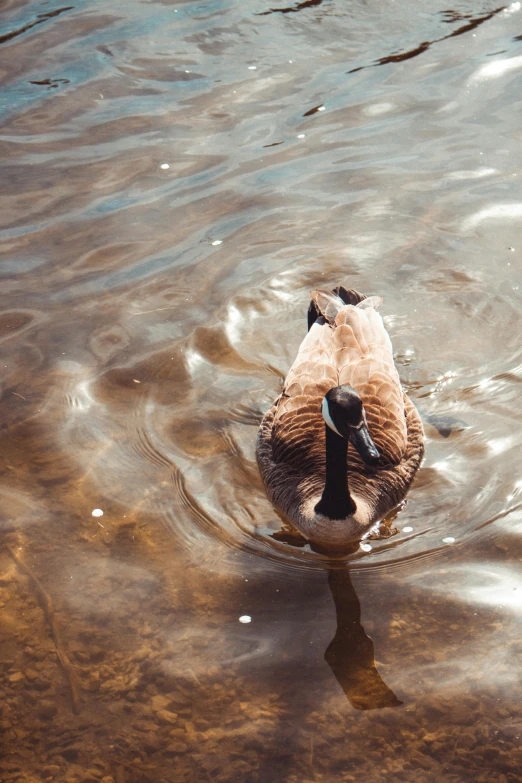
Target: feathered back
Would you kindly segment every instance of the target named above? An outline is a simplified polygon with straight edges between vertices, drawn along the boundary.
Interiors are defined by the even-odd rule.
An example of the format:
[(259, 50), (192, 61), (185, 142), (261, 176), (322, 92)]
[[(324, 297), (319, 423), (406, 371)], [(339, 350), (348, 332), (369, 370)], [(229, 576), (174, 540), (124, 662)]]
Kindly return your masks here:
[[(403, 392), (393, 360), (391, 344), (381, 317), (376, 310), (381, 300), (340, 286), (332, 291), (313, 291), (308, 313), (309, 331), (287, 376), (283, 391), (265, 415), (260, 427), (256, 449), (258, 462), (268, 495), (280, 512), (309, 540), (335, 546), (354, 540), (392, 510), (404, 497), (422, 460), (424, 443), (422, 423), (413, 403)], [(347, 518), (340, 519), (316, 510), (326, 491), (328, 467), (327, 450), (332, 458), (321, 407), (324, 396), (331, 388), (349, 383), (361, 396), (371, 437), (384, 458), (384, 463), (375, 469), (365, 464), (351, 443), (347, 444), (346, 473), (348, 494), (355, 504), (354, 512), (346, 508)], [(339, 466), (337, 453), (335, 467)]]
[[(370, 433), (379, 451), (393, 464), (400, 463), (407, 446), (407, 431), (403, 392), (393, 358), (391, 343), (381, 317), (375, 308), (383, 301), (376, 297), (366, 298), (354, 291), (338, 290), (340, 294), (329, 291), (319, 290), (311, 293), (312, 304), (319, 314), (302, 343), (295, 361), (287, 376), (284, 389), (275, 413), (272, 431), (272, 445), (276, 462), (298, 461), (304, 455), (312, 459), (317, 452), (317, 428), (324, 428), (320, 410), (322, 399), (330, 388), (349, 383), (361, 396), (366, 413)], [(346, 304), (345, 299), (355, 304)]]

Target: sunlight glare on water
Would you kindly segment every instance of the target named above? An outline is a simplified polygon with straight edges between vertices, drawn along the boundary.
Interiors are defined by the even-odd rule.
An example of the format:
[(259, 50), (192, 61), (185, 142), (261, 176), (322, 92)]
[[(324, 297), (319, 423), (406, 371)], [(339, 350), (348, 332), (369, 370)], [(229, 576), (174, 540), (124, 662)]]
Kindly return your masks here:
[[(520, 228), (522, 5), (358, 2), (172, 2), (168, 0), (58, 3), (5, 3), (0, 48), (3, 55), (0, 363), (3, 440), (0, 575), (0, 780), (11, 783), (201, 783), (311, 783), (381, 783), (515, 783), (522, 778), (520, 656), (522, 526), (520, 452), (521, 313)], [(309, 291), (340, 284), (380, 297), (402, 384), (423, 415), (427, 453), (406, 503), (351, 551), (334, 558), (312, 547), (284, 523), (266, 498), (255, 459), (259, 423), (277, 395), (305, 332)]]

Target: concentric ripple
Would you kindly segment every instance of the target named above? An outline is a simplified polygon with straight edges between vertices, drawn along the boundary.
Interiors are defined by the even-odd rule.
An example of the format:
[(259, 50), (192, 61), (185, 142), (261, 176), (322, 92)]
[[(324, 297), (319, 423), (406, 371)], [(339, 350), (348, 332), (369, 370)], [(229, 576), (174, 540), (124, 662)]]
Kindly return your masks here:
[(49, 454), (58, 449), (61, 481), (68, 467), (82, 489), (147, 524), (158, 524), (196, 560), (212, 563), (225, 552), (248, 551), (283, 568), (324, 568), (327, 559), (281, 529), (281, 521), (264, 494), (254, 456), (258, 422), (277, 394), (305, 331), (308, 290), (341, 282), (385, 299), (382, 311), (393, 342), (403, 383), (426, 421), (427, 455), (392, 537), (370, 540), (349, 559), (363, 569), (437, 558), (508, 527), (519, 502), (521, 327), (519, 144), (517, 77), (521, 66), (518, 4), (494, 8), (482, 1), (474, 10), (426, 5), (423, 13), (380, 3), (296, 3), (280, 8), (257, 2), (223, 4), (114, 2), (108, 11), (83, 0), (73, 6), (8, 6), (2, 46), (9, 56), (5, 74), (4, 173), (10, 183), (3, 202), (2, 280), (7, 300), (0, 326), (5, 427), (17, 427)]
[[(189, 338), (173, 344), (168, 351), (156, 352), (125, 366), (114, 366), (90, 380), (78, 365), (64, 365), (70, 372), (65, 398), (70, 408), (63, 436), (68, 451), (74, 445), (79, 454), (92, 454), (83, 466), (104, 493), (133, 513), (155, 517), (194, 559), (212, 562), (214, 551), (243, 549), (282, 566), (293, 568), (333, 567), (331, 559), (311, 550), (305, 542), (282, 533), (282, 522), (265, 495), (255, 458), (255, 442), (261, 417), (281, 387), (281, 379), (305, 331), (306, 287), (298, 274), (275, 277), (268, 285), (230, 299), (204, 328), (197, 326)], [(426, 457), (405, 505), (392, 524), (398, 531), (393, 537), (366, 540), (365, 547), (337, 562), (353, 561), (353, 567), (367, 569), (442, 557), (446, 548), (465, 546), (508, 520), (520, 507), (519, 493), (522, 482), (516, 458), (522, 437), (512, 426), (519, 393), (521, 356), (516, 352), (473, 364), (477, 353), (472, 337), (493, 327), (513, 330), (519, 319), (515, 309), (501, 296), (494, 297), (474, 285), (472, 320), (456, 306), (450, 331), (465, 331), (467, 321), (472, 324), (470, 339), (460, 345), (458, 364), (452, 356), (445, 362), (433, 355), (433, 329), (450, 330), (449, 323), (429, 309), (430, 292), (428, 287), (401, 304), (400, 311), (391, 294), (382, 308), (391, 334), (403, 383), (421, 410), (426, 426)], [(448, 293), (446, 308), (460, 295)]]

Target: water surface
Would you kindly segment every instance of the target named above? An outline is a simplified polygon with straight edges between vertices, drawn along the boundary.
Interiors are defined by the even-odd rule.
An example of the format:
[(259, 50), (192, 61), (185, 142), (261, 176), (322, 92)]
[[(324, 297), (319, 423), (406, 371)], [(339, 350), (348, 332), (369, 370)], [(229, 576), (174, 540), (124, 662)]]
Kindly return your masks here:
[[(522, 381), (520, 235), (522, 12), (520, 4), (397, 2), (314, 0), (303, 2), (76, 2), (66, 6), (52, 1), (5, 3), (0, 43), (2, 94), (1, 297), (2, 549), (0, 554), (1, 780), (123, 783), (360, 781), (401, 783), (518, 781), (522, 772), (521, 612), (522, 500), (520, 385)], [(426, 421), (427, 455), (392, 536), (335, 563), (281, 532), (281, 521), (265, 497), (255, 462), (255, 436), (305, 333), (308, 291), (339, 283), (379, 296), (402, 380)]]

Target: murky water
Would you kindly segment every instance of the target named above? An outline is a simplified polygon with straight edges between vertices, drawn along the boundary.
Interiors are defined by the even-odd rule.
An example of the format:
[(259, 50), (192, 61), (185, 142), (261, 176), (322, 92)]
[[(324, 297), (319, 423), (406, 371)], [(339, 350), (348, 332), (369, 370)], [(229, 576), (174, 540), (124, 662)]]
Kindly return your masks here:
[[(522, 773), (522, 704), (520, 620), (522, 608), (521, 328), (522, 8), (477, 2), (445, 3), (314, 0), (286, 5), (255, 0), (221, 3), (75, 0), (75, 4), (6, 2), (0, 50), (3, 81), (1, 290), (2, 549), (0, 555), (0, 709), (1, 781), (82, 783), (384, 781), (395, 783), (518, 781)], [(254, 452), (258, 423), (278, 391), (305, 330), (308, 290), (340, 283), (384, 297), (383, 310), (402, 380), (426, 420), (427, 456), (392, 536), (335, 564), (285, 534), (261, 487)]]

